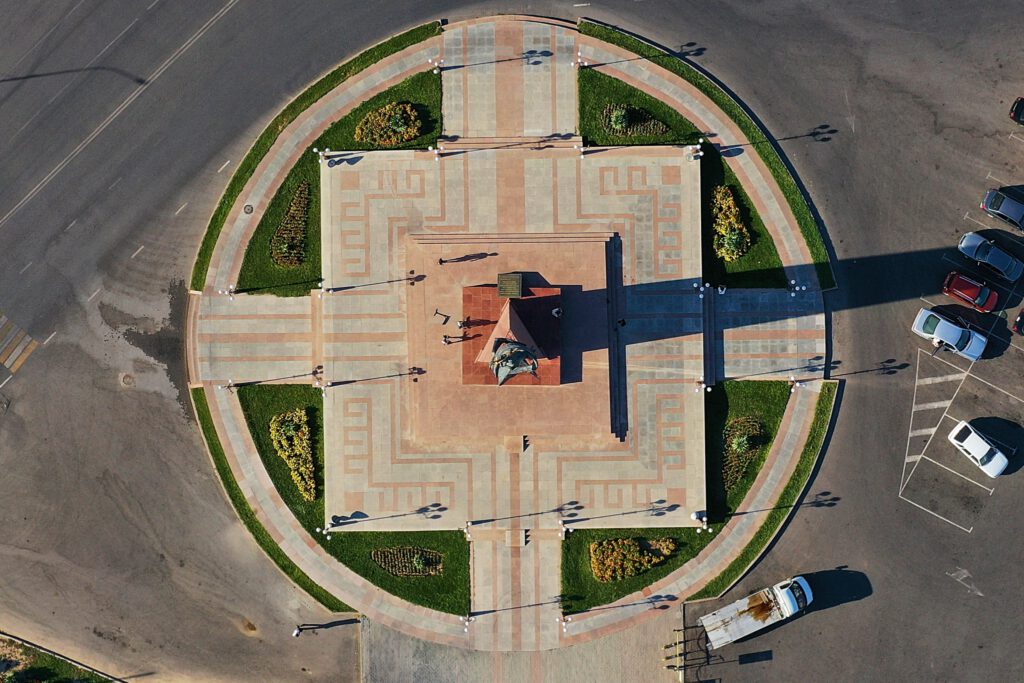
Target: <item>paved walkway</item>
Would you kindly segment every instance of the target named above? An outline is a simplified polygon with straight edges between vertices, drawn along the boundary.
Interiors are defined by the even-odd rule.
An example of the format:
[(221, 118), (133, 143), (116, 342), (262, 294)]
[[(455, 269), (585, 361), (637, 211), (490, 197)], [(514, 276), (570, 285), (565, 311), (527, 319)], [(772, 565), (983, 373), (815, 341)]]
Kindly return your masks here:
[[(603, 524), (645, 525), (686, 524), (693, 499), (679, 507), (682, 518), (673, 522), (657, 516), (659, 501), (686, 500), (686, 494), (649, 477), (676, 469), (703, 494), (703, 463), (685, 457), (686, 450), (703, 452), (703, 400), (691, 388), (702, 373), (702, 306), (691, 286), (699, 281), (699, 245), (672, 229), (699, 220), (699, 206), (680, 199), (680, 171), (688, 168), (677, 151), (600, 150), (582, 157), (563, 143), (540, 149), (469, 149), (434, 160), (428, 152), (364, 154), (355, 168), (339, 165), (323, 205), (326, 218), (362, 221), (334, 234), (324, 229), (324, 272), (331, 294), (291, 299), (216, 294), (235, 281), (246, 245), (265, 206), (290, 167), (324, 127), (364, 99), (417, 72), (449, 46), (450, 34), (483, 44), (495, 35), (494, 58), (520, 46), (571, 58), (576, 33), (557, 22), (525, 23), (517, 17), (447, 26), (445, 36), (414, 46), (364, 71), (319, 102), (285, 131), (244, 189), (218, 242), (204, 292), (191, 295), (189, 317), (189, 371), (192, 384), (206, 386), (213, 416), (236, 478), (263, 524), (306, 574), (373, 620), (421, 638), (479, 649), (550, 649), (592, 639), (654, 615), (650, 595), (687, 595), (718, 574), (755, 533), (764, 515), (755, 511), (734, 519), (695, 561), (639, 594), (561, 624), (555, 598), (560, 591), (560, 527), (570, 501), (580, 503), (597, 526), (601, 507), (619, 510)], [(475, 496), (461, 494), (469, 481), (502, 483), (478, 492), (476, 508), (454, 509), (436, 528), (457, 528), (473, 520), (473, 608), (477, 615), (467, 634), (458, 618), (413, 606), (372, 586), (326, 554), (290, 514), (264, 472), (234, 395), (218, 385), (246, 379), (300, 381), (317, 365), (325, 365), (328, 380), (352, 382), (328, 391), (324, 411), (346, 425), (343, 448), (406, 442), (404, 417), (382, 432), (381, 415), (402, 416), (401, 391), (412, 379), (395, 377), (416, 363), (417, 335), (410, 336), (409, 296), (422, 297), (424, 280), (440, 282), (428, 268), (438, 254), (426, 251), (417, 268), (405, 269), (401, 238), (411, 225), (422, 229), (433, 224), (440, 234), (519, 231), (614, 231), (621, 234), (622, 292), (606, 322), (610, 354), (605, 375), (621, 353), (629, 370), (623, 384), (636, 387), (623, 401), (631, 436), (623, 443), (581, 439), (570, 449), (542, 435), (526, 443), (507, 439), (483, 452), (471, 446), (455, 454), (450, 448), (363, 462), (363, 466), (386, 467), (381, 491), (367, 490), (361, 505), (407, 512), (432, 501), (466, 506)], [(802, 390), (791, 400), (778, 438), (749, 503), (752, 510), (768, 508), (788, 479), (813, 415), (815, 392)], [(811, 261), (767, 173), (750, 154), (736, 170), (774, 234), (787, 271), (799, 275)], [(544, 76), (521, 56), (501, 68), (521, 71), (522, 91), (540, 98), (546, 122), (511, 122), (516, 134), (544, 136), (567, 131), (560, 61)], [(720, 130), (726, 144), (744, 144), (713, 109), (687, 111), (692, 93), (660, 73), (667, 100), (708, 130)], [(477, 101), (469, 87), (505, 97), (496, 83), (466, 67), (460, 88), (445, 71), (445, 113), (448, 120), (451, 92), (463, 92), (463, 103)], [(378, 182), (379, 205), (330, 200), (370, 182)], [(734, 367), (730, 354), (742, 340), (727, 330), (721, 333), (724, 374)], [(444, 473), (427, 478), (413, 466), (416, 459), (449, 463)], [(618, 77), (644, 79), (636, 59), (599, 68), (620, 68)], [(617, 48), (590, 43), (590, 58), (616, 56)], [(810, 312), (821, 299), (815, 286), (796, 309)], [(489, 472), (485, 478), (450, 467), (458, 463)], [(340, 486), (328, 468), (328, 491), (356, 492)], [(467, 134), (496, 136), (513, 129), (473, 130)], [(476, 189), (501, 186), (503, 201)], [(477, 121), (477, 114), (465, 111), (450, 120)], [(369, 230), (375, 216), (384, 221), (384, 230)], [(599, 363), (584, 364), (590, 374), (603, 372)], [(411, 281), (388, 282), (412, 269)], [(605, 463), (601, 468), (586, 465), (582, 457)], [(793, 311), (778, 301), (781, 316)]]

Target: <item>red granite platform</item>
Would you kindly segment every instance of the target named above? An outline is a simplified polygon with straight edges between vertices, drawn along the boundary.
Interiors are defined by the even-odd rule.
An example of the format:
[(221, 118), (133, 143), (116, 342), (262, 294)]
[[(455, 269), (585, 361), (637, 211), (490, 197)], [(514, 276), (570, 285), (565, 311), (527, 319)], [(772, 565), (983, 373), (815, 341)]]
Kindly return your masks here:
[[(506, 385), (535, 385), (552, 386), (561, 384), (561, 337), (559, 320), (551, 316), (552, 309), (561, 307), (561, 289), (554, 287), (529, 287), (529, 295), (515, 300), (516, 312), (529, 331), (540, 350), (537, 377), (527, 373), (513, 377)], [(479, 362), (478, 357), (490, 339), (504, 307), (509, 299), (498, 296), (498, 288), (494, 285), (479, 285), (462, 288), (462, 319), (469, 318), (471, 327), (466, 331), (469, 340), (459, 343), (462, 347), (462, 383), (470, 385), (497, 385), (497, 380), (486, 362)]]

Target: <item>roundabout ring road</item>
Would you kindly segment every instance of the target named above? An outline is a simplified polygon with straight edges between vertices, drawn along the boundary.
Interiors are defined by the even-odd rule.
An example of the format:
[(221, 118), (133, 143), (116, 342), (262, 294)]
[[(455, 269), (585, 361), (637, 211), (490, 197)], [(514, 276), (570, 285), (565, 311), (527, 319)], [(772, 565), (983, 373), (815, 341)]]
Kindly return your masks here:
[[(730, 680), (825, 676), (841, 668), (869, 678), (1004, 679), (1022, 675), (1011, 628), (1024, 597), (1013, 566), (1019, 477), (1002, 482), (969, 536), (898, 500), (914, 377), (912, 369), (918, 351), (906, 325), (923, 297), (937, 297), (944, 261), (959, 234), (989, 223), (974, 207), (987, 186), (1015, 183), (1024, 142), (1014, 138), (1004, 110), (1024, 86), (1012, 67), (1022, 55), (1014, 28), (995, 2), (945, 6), (870, 2), (853, 7), (757, 6), (725, 1), (714, 8), (674, 2), (530, 3), (417, 3), (412, 9), (362, 6), (339, 13), (321, 5), (285, 10), (270, 3), (108, 3), (96, 8), (71, 0), (38, 9), (5, 2), (8, 25), (20, 28), (0, 49), (0, 254), (0, 310), (41, 344), (0, 392), (0, 491), (8, 530), (0, 549), (2, 628), (122, 676), (234, 680), (243, 676), (353, 678), (353, 631), (340, 627), (316, 637), (291, 639), (293, 624), (327, 618), (311, 600), (283, 579), (248, 537), (222, 494), (186, 410), (181, 352), (185, 289), (194, 249), (233, 166), (279, 106), (330, 67), (386, 36), (431, 19), (520, 12), (566, 17), (582, 12), (691, 53), (691, 59), (730, 85), (777, 137), (824, 218), (835, 252), (840, 290), (825, 297), (833, 332), (832, 376), (845, 380), (837, 423), (811, 495), (828, 490), (836, 505), (800, 509), (773, 548), (736, 589), (737, 594), (793, 573), (848, 567), (868, 579), (869, 595), (837, 588), (830, 604), (751, 642), (743, 652), (772, 650), (773, 656), (754, 664), (723, 663), (705, 672)], [(810, 132), (824, 123), (838, 131), (827, 140)]]

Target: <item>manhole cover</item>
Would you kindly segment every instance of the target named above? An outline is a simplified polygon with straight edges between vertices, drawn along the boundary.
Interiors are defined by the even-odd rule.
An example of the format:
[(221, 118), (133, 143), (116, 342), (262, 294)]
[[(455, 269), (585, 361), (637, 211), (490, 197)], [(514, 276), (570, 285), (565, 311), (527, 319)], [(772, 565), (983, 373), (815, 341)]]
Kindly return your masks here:
[(247, 204), (243, 206), (244, 213), (248, 214), (252, 214), (253, 212), (253, 207), (251, 204)]
[(127, 373), (123, 373), (120, 377), (120, 381), (123, 387), (133, 387), (135, 384), (135, 379), (133, 375)]

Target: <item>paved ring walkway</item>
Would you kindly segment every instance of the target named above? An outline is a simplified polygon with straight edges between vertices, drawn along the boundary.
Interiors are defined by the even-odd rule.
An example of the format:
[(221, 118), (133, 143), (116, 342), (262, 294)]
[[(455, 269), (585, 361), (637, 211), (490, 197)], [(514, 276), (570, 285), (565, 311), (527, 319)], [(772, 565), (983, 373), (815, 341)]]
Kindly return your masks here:
[[(227, 392), (217, 390), (214, 382), (204, 382), (217, 428), (237, 480), (260, 520), (300, 568), (326, 589), (353, 605), (369, 618), (412, 635), (448, 644), (471, 646), (457, 617), (411, 605), (374, 587), (326, 554), (290, 514), (262, 467), (236, 400)], [(235, 282), (245, 246), (259, 216), (297, 157), (328, 124), (360, 101), (421, 70), (428, 57), (438, 56), (441, 39), (433, 38), (393, 56), (355, 76), (311, 108), (283, 133), (241, 194), (215, 252), (207, 280), (206, 294), (192, 293), (189, 332), (190, 375), (195, 383), (200, 375), (194, 365), (198, 343), (196, 332), (201, 306), (217, 307), (219, 296), (212, 293)], [(656, 584), (613, 604), (573, 618), (557, 643), (563, 647), (595, 638), (654, 615), (647, 597), (657, 592), (681, 595), (692, 592), (719, 574), (754, 535), (766, 514), (753, 512), (731, 521), (722, 534), (693, 561)], [(798, 392), (790, 403), (767, 464), (758, 479), (750, 507), (757, 511), (776, 498), (790, 476), (813, 418), (815, 392)], [(768, 218), (777, 244), (797, 244), (792, 248), (779, 248), (785, 267), (813, 269), (798, 227), (764, 165), (756, 155), (742, 155), (746, 158), (737, 172), (761, 213)], [(706, 129), (718, 131), (722, 145), (742, 145), (748, 142), (723, 114), (700, 100), (702, 96), (678, 77), (647, 64), (656, 86), (646, 83), (642, 89), (655, 90), (659, 86), (672, 95), (668, 102)], [(586, 38), (590, 60), (608, 57), (631, 59), (631, 68), (606, 64), (601, 69), (619, 68), (616, 76), (636, 84), (646, 78), (638, 66), (644, 62), (618, 48)], [(241, 213), (243, 204), (252, 204), (257, 210), (249, 216)]]

